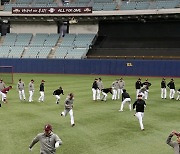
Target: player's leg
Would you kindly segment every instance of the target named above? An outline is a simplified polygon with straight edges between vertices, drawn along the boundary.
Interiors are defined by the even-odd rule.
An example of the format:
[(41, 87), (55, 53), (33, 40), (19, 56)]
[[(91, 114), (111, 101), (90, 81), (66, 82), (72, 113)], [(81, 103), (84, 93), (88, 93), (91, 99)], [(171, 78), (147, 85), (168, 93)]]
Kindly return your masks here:
[(100, 91), (101, 93), (100, 89), (97, 89), (97, 100), (100, 100)]
[(19, 90), (19, 99), (22, 100), (22, 91)]
[(29, 91), (29, 102), (32, 102), (32, 91)]
[(93, 95), (93, 99), (95, 102), (96, 98), (96, 91), (97, 93), (96, 89), (92, 88)]
[(44, 91), (43, 90), (41, 94), (42, 96), (42, 97), (41, 101), (44, 102), (45, 94), (44, 96)]
[(175, 91), (175, 89), (172, 89), (172, 99), (174, 99)]
[(25, 94), (24, 90), (20, 91), (22, 92), (23, 99), (26, 100)]
[(129, 97), (127, 100), (129, 104), (129, 110), (131, 111), (132, 110), (131, 105), (131, 99)]
[(75, 125), (74, 120), (73, 112), (72, 108), (69, 112), (71, 121), (71, 126), (73, 127)]
[(118, 111), (123, 111), (124, 104), (126, 103), (126, 99), (124, 99), (121, 104), (120, 110)]
[(59, 104), (60, 98), (60, 96), (59, 95), (55, 95), (56, 99), (56, 104)]
[(135, 115), (138, 119), (140, 126), (141, 130), (144, 130), (144, 127), (142, 121), (142, 116), (141, 112), (137, 112)]
[(164, 96), (164, 88), (161, 88), (161, 97), (163, 100)]

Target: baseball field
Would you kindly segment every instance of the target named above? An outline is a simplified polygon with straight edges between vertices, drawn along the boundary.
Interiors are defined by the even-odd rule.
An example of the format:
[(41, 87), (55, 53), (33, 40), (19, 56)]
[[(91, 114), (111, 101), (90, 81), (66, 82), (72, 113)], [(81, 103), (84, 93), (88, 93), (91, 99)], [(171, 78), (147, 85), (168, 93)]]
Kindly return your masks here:
[[(38, 133), (43, 132), (43, 128), (45, 124), (49, 123), (53, 126), (53, 130), (62, 140), (64, 144), (57, 149), (57, 154), (169, 154), (173, 153), (173, 149), (165, 143), (169, 133), (173, 130), (180, 131), (179, 116), (180, 118), (180, 101), (172, 100), (169, 99), (169, 88), (167, 91), (167, 99), (161, 99), (160, 94), (160, 87), (161, 77), (148, 77), (148, 78), (152, 85), (150, 88), (149, 97), (146, 102), (147, 106), (145, 110), (144, 123), (145, 131), (141, 131), (139, 125), (137, 118), (134, 115), (135, 111), (129, 111), (127, 103), (124, 107), (124, 112), (118, 112), (121, 104), (121, 100), (113, 101), (111, 99), (111, 94), (108, 93), (107, 102), (99, 101), (92, 101), (92, 92), (91, 88), (94, 78), (98, 78), (101, 77), (105, 88), (110, 87), (112, 82), (121, 77), (121, 76), (86, 75), (36, 74), (14, 74), (14, 81), (13, 88), (7, 95), (8, 104), (2, 104), (0, 111), (0, 154), (26, 154), (30, 153), (28, 147), (32, 140)], [(64, 101), (68, 93), (73, 92), (75, 96), (74, 105), (74, 109), (75, 127), (71, 127), (69, 114), (67, 117), (61, 117), (60, 113), (64, 108)], [(139, 77), (131, 77), (123, 76), (125, 83), (125, 87), (132, 99), (132, 105), (135, 100), (135, 83)], [(19, 77), (25, 82), (26, 101), (20, 101), (16, 87)], [(42, 79), (45, 80), (45, 102), (43, 103), (38, 102), (39, 95), (39, 86)], [(60, 105), (55, 104), (55, 98), (52, 94), (55, 89), (59, 88), (59, 86), (62, 86), (65, 95), (61, 95)], [(27, 101), (29, 96), (28, 89), (28, 85), (31, 79), (34, 79), (35, 91), (33, 98), (34, 101), (30, 103)], [(39, 143), (33, 147), (32, 154), (38, 154), (40, 147)], [(180, 78), (174, 78), (176, 87), (176, 90), (180, 88)], [(165, 79), (167, 83), (170, 81), (170, 77)], [(147, 77), (145, 77), (141, 76), (143, 82)], [(175, 93), (175, 98), (178, 96)]]

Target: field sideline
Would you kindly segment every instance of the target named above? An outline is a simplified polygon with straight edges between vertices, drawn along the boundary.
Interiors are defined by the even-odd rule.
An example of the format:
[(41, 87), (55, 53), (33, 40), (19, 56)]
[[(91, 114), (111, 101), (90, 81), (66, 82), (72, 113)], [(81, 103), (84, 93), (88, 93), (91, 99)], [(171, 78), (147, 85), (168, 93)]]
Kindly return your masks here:
[[(158, 77), (149, 77), (149, 81), (153, 84), (150, 88), (149, 98), (146, 102), (147, 106), (145, 113), (144, 121), (145, 131), (140, 131), (138, 120), (134, 116), (134, 111), (129, 111), (127, 103), (124, 108), (124, 112), (118, 112), (122, 100), (114, 101), (111, 100), (111, 95), (108, 93), (107, 102), (97, 101), (96, 102), (92, 101), (92, 92), (91, 87), (95, 77), (101, 77), (105, 88), (110, 87), (112, 82), (122, 76), (90, 75), (86, 75), (36, 74), (14, 74), (14, 80), (13, 89), (8, 94), (8, 104), (2, 104), (0, 111), (0, 131), (0, 154), (26, 154), (30, 153), (28, 147), (34, 137), (43, 130), (44, 125), (48, 123), (52, 124), (54, 132), (59, 135), (63, 142), (63, 145), (57, 149), (57, 154), (172, 154), (174, 150), (165, 143), (167, 137), (172, 130), (180, 131), (179, 119), (180, 115), (180, 101), (173, 100), (169, 100), (169, 88), (167, 92), (167, 99), (163, 101), (160, 97), (160, 83), (162, 78)], [(26, 101), (20, 102), (16, 88), (17, 81), (20, 77), (25, 82), (26, 86), (25, 92), (27, 100), (29, 96), (28, 89), (28, 85), (31, 79), (35, 79), (35, 91), (32, 104)], [(70, 118), (68, 114), (65, 118), (60, 116), (60, 112), (64, 109), (64, 101), (68, 93), (73, 92), (75, 96), (74, 107), (74, 115), (76, 126), (71, 128), (70, 123)], [(125, 87), (131, 96), (133, 105), (135, 99), (135, 89), (134, 85), (138, 77), (128, 77), (124, 76), (123, 78), (126, 84)], [(39, 84), (43, 78), (45, 81), (45, 103), (38, 103), (39, 93)], [(65, 95), (61, 95), (61, 100), (59, 105), (55, 104), (55, 98), (51, 93), (60, 86), (63, 87)], [(39, 154), (39, 143), (33, 147), (32, 154)], [(180, 78), (175, 78), (176, 89), (180, 88)], [(166, 82), (170, 82), (170, 78), (166, 78)], [(141, 77), (143, 81), (147, 78), (145, 77)]]

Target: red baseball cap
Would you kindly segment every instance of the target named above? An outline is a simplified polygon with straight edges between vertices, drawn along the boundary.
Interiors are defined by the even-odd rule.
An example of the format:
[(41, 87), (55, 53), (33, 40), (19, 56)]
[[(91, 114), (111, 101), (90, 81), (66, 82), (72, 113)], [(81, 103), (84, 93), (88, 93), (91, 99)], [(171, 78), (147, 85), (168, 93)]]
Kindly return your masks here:
[(46, 124), (44, 128), (45, 131), (50, 131), (51, 130), (52, 132), (52, 126), (50, 124)]

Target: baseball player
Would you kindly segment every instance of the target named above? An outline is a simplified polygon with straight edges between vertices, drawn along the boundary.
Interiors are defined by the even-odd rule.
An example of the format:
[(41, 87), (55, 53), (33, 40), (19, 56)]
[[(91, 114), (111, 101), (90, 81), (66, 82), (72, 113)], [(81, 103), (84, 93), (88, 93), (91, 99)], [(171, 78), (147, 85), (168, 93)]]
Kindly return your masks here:
[(180, 89), (178, 89), (177, 92), (178, 96), (177, 96), (176, 100), (180, 100)]
[(162, 78), (161, 85), (161, 97), (162, 99), (166, 99), (167, 90), (166, 87), (166, 83), (165, 78)]
[(3, 79), (0, 79), (0, 90), (1, 100), (3, 101), (1, 93), (1, 89), (2, 91), (5, 87), (6, 89), (5, 82), (4, 84)]
[[(179, 133), (174, 130), (174, 131), (171, 132), (166, 141), (167, 144), (173, 148), (174, 152), (174, 154), (180, 154), (180, 133)], [(178, 141), (172, 141), (172, 137), (175, 136), (178, 138), (176, 140)]]
[(69, 113), (71, 121), (71, 126), (74, 127), (75, 126), (73, 112), (73, 107), (74, 97), (73, 93), (70, 93), (67, 97), (65, 101), (65, 108), (63, 112), (62, 111), (61, 116), (65, 116), (64, 117), (68, 114), (66, 113)]
[(167, 85), (170, 89), (170, 94), (169, 95), (170, 99), (174, 99), (175, 91), (175, 85), (173, 77)]
[(147, 91), (147, 86), (146, 85), (142, 85), (144, 86), (140, 88), (142, 89), (139, 90), (139, 94), (137, 95), (142, 95), (143, 100), (145, 97), (145, 91)]
[(125, 80), (124, 82), (123, 78), (120, 78), (118, 82), (117, 96), (117, 97), (119, 100), (121, 95), (122, 95), (124, 87), (125, 87)]
[(126, 91), (126, 89), (123, 89), (122, 97), (122, 101), (121, 106), (119, 112), (120, 110), (122, 113), (124, 105), (127, 101), (129, 104), (129, 109), (131, 112), (131, 100), (130, 96)]
[(142, 99), (142, 95), (139, 94), (138, 97), (138, 99), (134, 102), (133, 107), (134, 110), (136, 110), (135, 116), (138, 118), (141, 130), (144, 130), (143, 120), (144, 114), (144, 110), (146, 106), (146, 104), (144, 100)]
[(142, 83), (143, 87), (145, 84), (146, 88), (146, 91), (144, 91), (144, 99), (147, 100), (148, 98), (149, 88), (151, 85), (151, 84), (148, 80), (147, 78), (145, 81), (145, 82)]
[(141, 78), (140, 78), (136, 81), (135, 85), (136, 91), (136, 100), (138, 97), (139, 92), (140, 93), (141, 86), (142, 88)]
[(42, 133), (40, 133), (34, 138), (29, 146), (29, 150), (32, 151), (33, 146), (39, 141), (40, 143), (40, 154), (54, 154), (56, 153), (56, 149), (61, 145), (62, 145), (62, 140), (57, 136), (59, 135), (54, 134), (52, 130), (52, 126), (50, 124), (46, 124), (44, 128), (44, 132)]
[(103, 83), (101, 78), (100, 77), (97, 81), (98, 88), (97, 91), (97, 100), (101, 100), (100, 99), (101, 90), (104, 88)]
[(34, 80), (32, 79), (29, 84), (29, 102), (32, 102), (34, 100), (32, 99), (34, 92)]
[(106, 100), (107, 96), (107, 92), (108, 93), (114, 94), (112, 92), (112, 88), (106, 88), (101, 90), (103, 97), (102, 95), (101, 101), (105, 101), (106, 103), (107, 98)]
[(40, 86), (40, 96), (38, 100), (40, 102), (44, 102), (44, 82), (46, 81), (42, 80)]
[(24, 100), (26, 100), (24, 88), (25, 86), (24, 82), (20, 79), (19, 80), (17, 84), (17, 89), (19, 93), (19, 98), (21, 101), (23, 97)]
[(98, 84), (97, 83), (98, 79), (95, 78), (95, 79), (92, 85), (93, 99), (93, 101), (96, 101), (97, 96)]
[(4, 88), (5, 89), (1, 90), (2, 100), (4, 103), (8, 103), (7, 100), (7, 93), (10, 92), (8, 91), (12, 89), (12, 86), (8, 86), (10, 87)]
[(117, 93), (119, 85), (118, 81), (120, 81), (118, 79), (112, 83), (112, 92), (113, 90), (112, 100), (117, 100)]
[(62, 87), (59, 87), (58, 89), (53, 92), (53, 94), (56, 98), (56, 104), (59, 104), (60, 98), (60, 94), (64, 95)]

